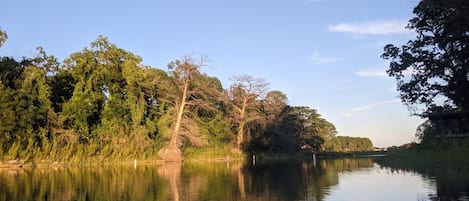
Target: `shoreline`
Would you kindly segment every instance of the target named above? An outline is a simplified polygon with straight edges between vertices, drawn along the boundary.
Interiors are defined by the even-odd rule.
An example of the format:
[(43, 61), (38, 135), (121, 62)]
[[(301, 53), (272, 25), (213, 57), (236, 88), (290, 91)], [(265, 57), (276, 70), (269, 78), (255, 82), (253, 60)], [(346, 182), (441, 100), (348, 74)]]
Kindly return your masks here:
[[(170, 163), (201, 162), (245, 162), (253, 160), (253, 155), (255, 155), (255, 160), (258, 161), (285, 160), (313, 160), (313, 153), (309, 152), (300, 152), (298, 153), (260, 153), (250, 154), (247, 156), (237, 157), (231, 156), (211, 158), (191, 157), (186, 158), (182, 161), (167, 161), (159, 159), (150, 160), (148, 159), (137, 160), (139, 159), (119, 160), (111, 160), (113, 159), (104, 160), (97, 158), (95, 161), (93, 158), (80, 161), (54, 161), (41, 159), (35, 160), (29, 160), (27, 161), (22, 159), (10, 160), (0, 160), (0, 169), (10, 169), (33, 168), (63, 167), (76, 166), (94, 166), (99, 165), (103, 166), (112, 165), (146, 165)], [(388, 155), (386, 152), (317, 152), (315, 157), (319, 159), (351, 158), (368, 157), (384, 157)]]

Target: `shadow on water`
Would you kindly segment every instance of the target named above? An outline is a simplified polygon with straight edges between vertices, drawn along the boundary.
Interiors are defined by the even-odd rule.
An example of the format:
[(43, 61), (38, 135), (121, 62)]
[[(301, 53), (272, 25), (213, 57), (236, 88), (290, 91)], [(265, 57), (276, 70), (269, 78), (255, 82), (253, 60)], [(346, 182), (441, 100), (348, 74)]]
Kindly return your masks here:
[[(437, 190), (434, 194), (429, 196), (430, 200), (463, 200), (467, 197), (469, 176), (467, 172), (450, 172), (440, 169), (424, 172), (416, 170), (387, 166), (390, 164), (380, 163), (386, 171), (381, 171), (371, 158), (351, 158), (349, 159), (319, 160), (315, 164), (311, 161), (290, 160), (258, 162), (254, 164), (215, 162), (183, 163), (170, 163), (154, 165), (124, 166), (89, 166), (77, 167), (37, 169), (0, 169), (0, 201), (19, 200), (37, 200), (41, 201), (56, 200), (76, 200), (80, 201), (97, 200), (189, 200), (271, 200), (275, 201), (292, 200), (309, 200), (313, 201), (336, 200), (337, 195), (345, 194), (344, 187), (349, 181), (356, 182), (349, 178), (379, 177), (387, 171), (402, 172), (415, 172), (435, 182)], [(379, 190), (369, 189), (369, 193), (379, 192)], [(369, 181), (368, 178), (362, 181)]]
[(435, 193), (429, 195), (429, 200), (448, 201), (464, 201), (469, 200), (469, 167), (462, 167), (459, 165), (449, 164), (443, 164), (435, 165), (430, 162), (422, 163), (403, 162), (395, 159), (382, 158), (376, 161), (381, 167), (389, 168), (393, 171), (409, 172), (416, 173), (433, 182), (436, 189)]

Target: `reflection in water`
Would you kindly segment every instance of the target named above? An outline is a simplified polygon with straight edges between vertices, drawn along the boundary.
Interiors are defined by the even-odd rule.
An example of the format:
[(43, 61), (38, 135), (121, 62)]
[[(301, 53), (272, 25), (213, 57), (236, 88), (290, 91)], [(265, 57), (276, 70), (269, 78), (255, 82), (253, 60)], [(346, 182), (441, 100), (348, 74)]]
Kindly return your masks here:
[(400, 161), (386, 160), (378, 160), (378, 163), (382, 166), (395, 172), (403, 172), (422, 175), (427, 180), (431, 181), (433, 186), (435, 187), (435, 191), (431, 192), (428, 196), (430, 200), (452, 200), (456, 201), (461, 200), (469, 200), (469, 167), (459, 166), (456, 164), (447, 164), (444, 166), (433, 166), (426, 164), (415, 164), (401, 163)]
[(172, 197), (174, 201), (179, 201), (179, 194), (178, 183), (180, 186), (180, 176), (182, 164), (178, 163), (174, 162), (176, 163), (166, 163), (160, 166), (157, 171), (159, 175), (168, 181), (170, 189), (172, 193)]
[(157, 200), (158, 196), (156, 191), (149, 193), (148, 189), (156, 189), (163, 183), (156, 173), (150, 169), (146, 168), (136, 170), (130, 167), (120, 167), (118, 168), (109, 166), (101, 167), (88, 166), (84, 167), (63, 168), (51, 169), (20, 169), (16, 170), (15, 174), (11, 174), (11, 170), (0, 170), (0, 200), (4, 201), (15, 200), (95, 200), (141, 200), (144, 198), (150, 200)]
[[(48, 169), (0, 169), (0, 201), (15, 200), (153, 200), (285, 200), (309, 200), (313, 201), (332, 200), (355, 200), (361, 198), (384, 198), (386, 192), (398, 195), (409, 193), (409, 197), (413, 196), (412, 192), (424, 192), (423, 196), (414, 196), (416, 201), (430, 199), (454, 188), (467, 192), (467, 182), (462, 189), (452, 186), (446, 186), (441, 182), (450, 182), (457, 178), (447, 175), (448, 181), (420, 176), (421, 174), (387, 168), (380, 168), (370, 159), (339, 159), (337, 160), (318, 160), (315, 166), (312, 161), (278, 161), (266, 162), (258, 161), (255, 166), (251, 164), (233, 163), (169, 163), (154, 165), (139, 165), (136, 169), (132, 166), (91, 166)], [(420, 183), (426, 184), (420, 189), (411, 189), (418, 187)], [(417, 183), (411, 188), (407, 187), (413, 182)], [(434, 191), (435, 181), (439, 192)], [(390, 186), (390, 182), (396, 182), (394, 186)], [(466, 176), (464, 181), (469, 181)]]
[(436, 184), (437, 194), (432, 195), (433, 198), (440, 198), (440, 200), (469, 200), (469, 168), (462, 169), (456, 168), (448, 168), (444, 169), (440, 168), (436, 168), (429, 172), (425, 173), (434, 179)]

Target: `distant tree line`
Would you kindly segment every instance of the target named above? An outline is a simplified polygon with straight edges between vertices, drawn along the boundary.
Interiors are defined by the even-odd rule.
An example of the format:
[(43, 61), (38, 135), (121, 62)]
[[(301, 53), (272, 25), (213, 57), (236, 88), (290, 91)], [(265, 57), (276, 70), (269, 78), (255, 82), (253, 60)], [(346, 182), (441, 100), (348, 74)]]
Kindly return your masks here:
[(374, 149), (374, 147), (370, 139), (369, 138), (355, 137), (342, 136), (338, 136), (326, 142), (324, 146), (326, 150), (338, 152), (355, 152), (366, 151), (370, 151)]
[[(200, 72), (207, 58), (201, 56), (187, 56), (169, 63), (167, 71), (142, 64), (142, 58), (109, 42), (107, 38), (99, 36), (91, 45), (78, 52), (73, 53), (61, 63), (53, 56), (47, 54), (42, 48), (38, 48), (38, 54), (30, 58), (25, 57), (20, 61), (4, 56), (0, 58), (0, 155), (4, 159), (20, 159), (80, 160), (92, 157), (105, 159), (158, 158), (168, 160), (182, 160), (182, 152), (188, 147), (204, 147), (214, 150), (221, 149), (231, 153), (256, 152), (294, 153), (303, 150), (348, 150), (353, 151), (371, 149), (371, 141), (362, 144), (336, 137), (337, 132), (334, 125), (325, 119), (314, 109), (307, 107), (290, 106), (285, 94), (278, 90), (268, 91), (268, 83), (264, 80), (247, 75), (233, 76), (231, 86), (224, 88), (219, 80)], [(1, 31), (0, 44), (6, 41), (6, 33)]]

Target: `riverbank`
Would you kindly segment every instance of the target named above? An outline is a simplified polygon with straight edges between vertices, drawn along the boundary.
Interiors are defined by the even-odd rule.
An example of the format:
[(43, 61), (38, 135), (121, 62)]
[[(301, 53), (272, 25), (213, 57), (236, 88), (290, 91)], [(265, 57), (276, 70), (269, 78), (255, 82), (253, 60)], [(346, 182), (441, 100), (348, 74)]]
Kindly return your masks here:
[(249, 159), (253, 159), (254, 154), (256, 160), (292, 160), (290, 159), (299, 160), (307, 160), (332, 159), (347, 158), (370, 157), (378, 157), (385, 156), (387, 152), (380, 152), (369, 151), (365, 152), (309, 152), (287, 153), (277, 153), (265, 152), (253, 154), (252, 153)]
[(469, 139), (459, 141), (439, 140), (424, 144), (412, 144), (404, 148), (401, 148), (390, 150), (387, 156), (378, 161), (388, 166), (399, 167), (411, 167), (415, 168), (436, 167), (442, 167), (451, 166), (457, 168), (469, 168)]
[[(148, 149), (144, 151), (133, 149), (130, 146), (122, 149), (104, 146), (104, 149), (93, 144), (89, 146), (84, 146), (80, 145), (46, 150), (35, 148), (23, 150), (10, 151), (0, 157), (0, 168), (44, 167), (72, 166), (81, 165), (121, 164), (126, 165), (132, 165), (136, 162), (139, 164), (149, 164), (164, 163), (164, 161), (157, 156), (158, 148)], [(367, 157), (374, 156), (383, 156), (386, 152), (376, 152), (372, 151), (364, 152), (314, 152), (314, 157), (312, 152), (280, 153), (269, 152), (255, 153), (245, 153), (234, 147), (230, 146), (218, 147), (187, 147), (182, 150), (184, 157), (184, 161), (190, 162), (211, 161), (251, 161), (255, 154), (255, 160), (288, 160), (292, 159), (303, 160), (339, 158)]]
[[(151, 150), (140, 154), (122, 150), (117, 150), (106, 152), (102, 150), (100, 151), (89, 151), (90, 147), (78, 147), (59, 149), (53, 152), (46, 153), (40, 150), (36, 150), (29, 153), (26, 150), (17, 152), (20, 154), (10, 155), (3, 155), (0, 159), (0, 168), (12, 168), (35, 167), (61, 167), (68, 166), (91, 165), (134, 165), (135, 163), (140, 164), (158, 164), (166, 162), (157, 156), (157, 150)], [(247, 156), (245, 154), (235, 150), (231, 147), (200, 147), (196, 148), (190, 147), (183, 150), (184, 157), (184, 161), (237, 161), (246, 160)]]

